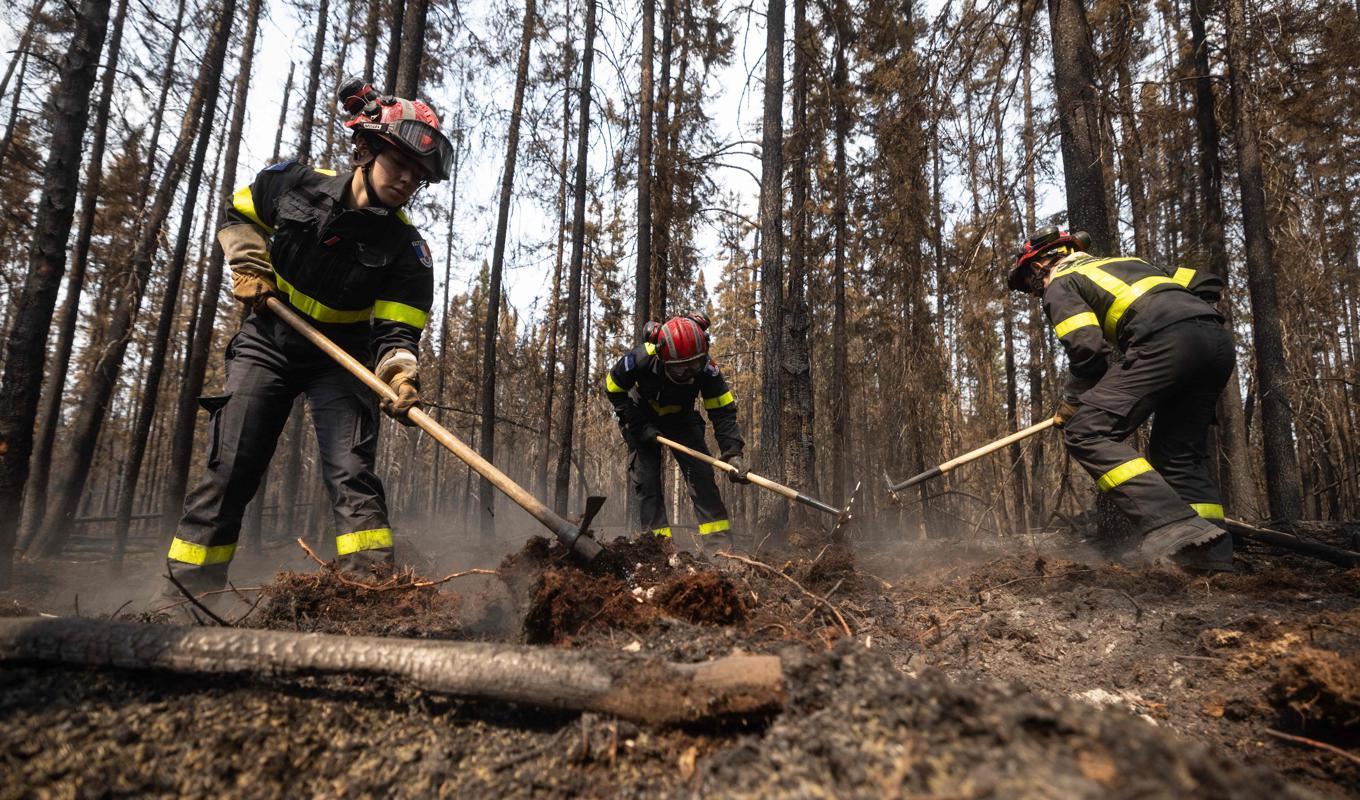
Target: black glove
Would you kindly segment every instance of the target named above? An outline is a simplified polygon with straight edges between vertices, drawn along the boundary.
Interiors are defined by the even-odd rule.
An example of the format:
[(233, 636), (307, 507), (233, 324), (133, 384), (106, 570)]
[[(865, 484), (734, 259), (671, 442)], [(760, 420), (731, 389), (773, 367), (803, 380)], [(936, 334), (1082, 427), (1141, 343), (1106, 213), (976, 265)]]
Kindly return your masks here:
[(657, 438), (661, 432), (654, 426), (650, 424), (645, 424), (641, 428), (637, 429), (634, 435), (637, 445), (642, 446), (658, 446)]
[(750, 482), (747, 476), (749, 468), (740, 454), (735, 454), (723, 459), (736, 470), (727, 472), (727, 477), (730, 482), (741, 484), (749, 484)]
[(1063, 428), (1068, 420), (1069, 420), (1076, 414), (1080, 404), (1076, 399), (1065, 397), (1060, 400), (1054, 415), (1056, 427)]

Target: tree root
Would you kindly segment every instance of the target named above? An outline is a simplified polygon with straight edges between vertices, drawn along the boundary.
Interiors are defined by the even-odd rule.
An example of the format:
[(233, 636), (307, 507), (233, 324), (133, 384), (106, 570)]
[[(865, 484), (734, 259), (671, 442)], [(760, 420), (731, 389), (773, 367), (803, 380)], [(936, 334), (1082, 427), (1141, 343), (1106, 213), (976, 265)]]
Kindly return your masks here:
[(783, 706), (785, 692), (781, 664), (777, 656), (732, 656), (698, 664), (681, 664), (623, 653), (580, 651), (504, 644), (342, 636), (263, 630), (141, 624), (68, 618), (28, 618), (0, 619), (0, 662), (31, 662), (165, 671), (198, 676), (331, 674), (336, 675), (382, 675), (403, 679), (422, 690), (481, 700), (572, 711), (593, 711), (653, 725), (673, 725), (772, 714)]

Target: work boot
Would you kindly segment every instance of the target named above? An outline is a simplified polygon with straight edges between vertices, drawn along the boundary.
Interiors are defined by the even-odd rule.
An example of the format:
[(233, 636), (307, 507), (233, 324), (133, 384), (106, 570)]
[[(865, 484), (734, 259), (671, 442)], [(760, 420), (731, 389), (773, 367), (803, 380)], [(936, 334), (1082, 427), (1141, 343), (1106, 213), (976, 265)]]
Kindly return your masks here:
[(1233, 541), (1229, 534), (1202, 544), (1188, 546), (1171, 557), (1172, 562), (1187, 572), (1198, 573), (1235, 573), (1233, 559)]
[(1139, 548), (1140, 553), (1148, 563), (1163, 563), (1175, 554), (1191, 546), (1206, 544), (1219, 537), (1225, 536), (1226, 532), (1212, 523), (1199, 517), (1191, 517), (1163, 525), (1153, 529), (1146, 534)]

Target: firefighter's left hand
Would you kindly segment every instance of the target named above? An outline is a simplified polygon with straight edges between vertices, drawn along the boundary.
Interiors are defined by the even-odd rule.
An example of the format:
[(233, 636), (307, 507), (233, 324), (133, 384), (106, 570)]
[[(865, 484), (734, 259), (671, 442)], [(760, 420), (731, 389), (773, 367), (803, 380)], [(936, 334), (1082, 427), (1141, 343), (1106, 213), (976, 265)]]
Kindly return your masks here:
[(1068, 398), (1064, 397), (1060, 401), (1054, 414), (1055, 424), (1057, 428), (1063, 428), (1068, 420), (1069, 420), (1076, 414), (1079, 407), (1079, 403)]
[(389, 384), (397, 396), (394, 400), (384, 397), (380, 402), (380, 407), (385, 413), (400, 423), (409, 427), (414, 425), (407, 414), (412, 407), (418, 407), (420, 403), (418, 381), (404, 374), (400, 374), (392, 379)]
[(749, 469), (741, 455), (737, 454), (725, 459), (726, 463), (735, 468), (734, 471), (728, 471), (727, 476), (728, 480), (734, 483), (743, 484), (749, 484), (750, 482), (747, 476)]

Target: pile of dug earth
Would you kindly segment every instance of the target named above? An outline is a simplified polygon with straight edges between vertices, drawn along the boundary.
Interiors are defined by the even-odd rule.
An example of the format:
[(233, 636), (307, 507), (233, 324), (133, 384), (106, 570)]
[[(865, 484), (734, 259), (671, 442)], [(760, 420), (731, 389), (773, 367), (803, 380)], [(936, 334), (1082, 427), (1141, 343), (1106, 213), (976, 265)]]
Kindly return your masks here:
[[(611, 541), (607, 557), (583, 568), (558, 546), (537, 538), (503, 560), (496, 572), (439, 582), (402, 569), (359, 579), (326, 569), (281, 575), (228, 620), (239, 628), (339, 635), (526, 644), (558, 652), (653, 658), (683, 665), (742, 655), (778, 656), (783, 676), (783, 703), (773, 710), (657, 727), (604, 714), (467, 700), (369, 674), (208, 676), (1, 661), (0, 798), (33, 795), (433, 796), (442, 795), (817, 797), (1342, 797), (1360, 785), (1360, 635), (1360, 573), (1265, 565), (1251, 576), (1208, 579), (1016, 555), (909, 571), (900, 554), (827, 548), (812, 559), (776, 560), (765, 555), (673, 553), (662, 540)], [(0, 615), (32, 614), (43, 609), (0, 609)]]

